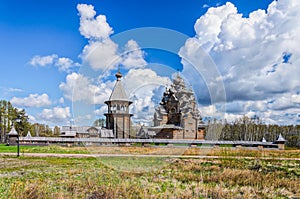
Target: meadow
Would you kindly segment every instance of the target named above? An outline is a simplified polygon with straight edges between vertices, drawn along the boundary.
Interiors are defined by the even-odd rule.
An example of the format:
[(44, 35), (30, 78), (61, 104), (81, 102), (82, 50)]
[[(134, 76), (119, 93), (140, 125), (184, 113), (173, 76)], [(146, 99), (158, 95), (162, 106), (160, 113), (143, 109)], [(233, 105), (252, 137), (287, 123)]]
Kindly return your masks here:
[[(300, 158), (300, 149), (284, 150), (258, 149), (242, 148), (226, 147), (228, 146), (217, 148), (204, 147), (198, 146), (200, 147), (192, 148), (187, 146), (173, 147), (158, 146), (150, 145), (145, 147), (133, 145), (129, 146), (85, 146), (75, 146), (69, 147), (57, 145), (50, 145), (46, 146), (20, 146), (20, 154), (23, 155), (29, 153), (42, 153), (65, 154), (134, 154), (138, 155), (142, 154), (149, 155), (172, 155), (195, 156), (211, 156), (234, 157), (238, 156), (241, 157), (272, 158)], [(7, 146), (4, 144), (0, 144), (0, 153), (17, 153), (17, 146)]]
[[(292, 158), (299, 158), (299, 151), (271, 151), (245, 150), (215, 149), (204, 153), (211, 155), (222, 155), (222, 158), (212, 158), (208, 159), (200, 158), (146, 157), (108, 157), (86, 158), (38, 157), (29, 157), (23, 156), (19, 157), (4, 155), (0, 155), (0, 198), (31, 198), (87, 198), (91, 199), (96, 198), (295, 198), (300, 197), (300, 161)], [(140, 147), (104, 147), (94, 147), (94, 151), (112, 152), (118, 150), (114, 153), (137, 153), (156, 154), (158, 149), (144, 149)], [(53, 151), (67, 152), (72, 153), (79, 150), (87, 151), (83, 148), (72, 148), (51, 146)], [(201, 150), (196, 148), (184, 151), (190, 155), (199, 155)], [(27, 150), (38, 151), (33, 146)], [(290, 157), (287, 159), (279, 159), (282, 157)], [(40, 147), (42, 151), (48, 148)], [(239, 158), (234, 157), (239, 154)]]

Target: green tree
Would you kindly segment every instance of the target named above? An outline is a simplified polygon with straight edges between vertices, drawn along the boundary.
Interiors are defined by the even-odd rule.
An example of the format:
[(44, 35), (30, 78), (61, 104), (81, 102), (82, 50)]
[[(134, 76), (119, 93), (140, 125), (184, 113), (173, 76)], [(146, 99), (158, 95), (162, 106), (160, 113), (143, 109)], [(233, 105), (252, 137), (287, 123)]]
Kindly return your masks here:
[(13, 126), (11, 125), (14, 125), (18, 133), (22, 136), (24, 136), (30, 128), (30, 124), (28, 120), (29, 120), (24, 109), (20, 110), (12, 106), (12, 104), (8, 101), (4, 100), (0, 100), (0, 142), (4, 143), (5, 141), (6, 143), (7, 135)]
[(107, 121), (103, 118), (100, 118), (98, 119), (93, 122), (93, 126), (98, 127), (104, 127), (106, 122)]
[(60, 128), (57, 126), (55, 126), (53, 130), (53, 136), (58, 137), (60, 136)]
[(52, 137), (60, 135), (56, 133), (59, 133), (57, 130), (58, 127), (53, 129), (56, 130), (56, 132), (53, 132), (51, 128), (47, 125), (38, 123), (34, 123), (32, 126), (32, 128), (35, 132), (36, 137), (37, 136), (44, 137)]

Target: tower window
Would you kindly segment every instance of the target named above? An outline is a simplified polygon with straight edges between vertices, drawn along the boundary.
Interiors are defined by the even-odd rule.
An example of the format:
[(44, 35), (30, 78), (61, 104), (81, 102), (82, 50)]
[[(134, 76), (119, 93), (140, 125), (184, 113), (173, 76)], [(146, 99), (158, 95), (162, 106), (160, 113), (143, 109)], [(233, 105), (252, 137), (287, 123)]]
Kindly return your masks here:
[(170, 111), (172, 112), (170, 113), (175, 113), (176, 111), (175, 107), (172, 107)]

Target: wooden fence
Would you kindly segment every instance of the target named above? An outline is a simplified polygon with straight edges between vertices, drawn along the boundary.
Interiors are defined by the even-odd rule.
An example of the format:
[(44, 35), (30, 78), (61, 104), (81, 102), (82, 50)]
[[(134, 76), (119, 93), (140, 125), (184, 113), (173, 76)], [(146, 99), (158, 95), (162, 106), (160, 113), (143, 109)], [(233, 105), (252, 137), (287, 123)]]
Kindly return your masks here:
[(106, 145), (104, 144), (129, 145), (138, 143), (143, 145), (147, 144), (160, 145), (167, 145), (169, 146), (176, 145), (199, 146), (208, 146), (217, 147), (221, 146), (244, 147), (250, 147), (273, 148), (278, 148), (278, 144), (271, 142), (247, 141), (230, 141), (208, 140), (199, 140), (165, 139), (121, 139), (99, 138), (72, 138), (50, 137), (19, 137), (20, 144), (28, 144), (33, 145), (31, 144), (41, 145), (58, 143), (63, 144), (73, 144), (75, 145), (84, 144), (88, 145), (91, 144)]

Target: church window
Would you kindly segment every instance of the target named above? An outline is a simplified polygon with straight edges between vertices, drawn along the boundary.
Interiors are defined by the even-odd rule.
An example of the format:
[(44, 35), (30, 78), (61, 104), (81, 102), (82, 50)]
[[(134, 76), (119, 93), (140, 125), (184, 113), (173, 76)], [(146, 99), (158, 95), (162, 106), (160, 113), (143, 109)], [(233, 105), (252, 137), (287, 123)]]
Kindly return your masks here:
[(172, 107), (171, 109), (171, 113), (175, 113), (176, 111), (175, 107)]

